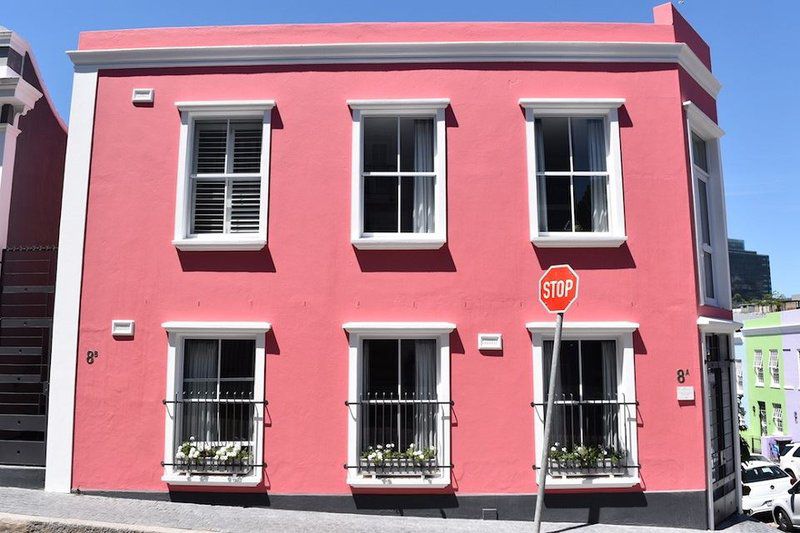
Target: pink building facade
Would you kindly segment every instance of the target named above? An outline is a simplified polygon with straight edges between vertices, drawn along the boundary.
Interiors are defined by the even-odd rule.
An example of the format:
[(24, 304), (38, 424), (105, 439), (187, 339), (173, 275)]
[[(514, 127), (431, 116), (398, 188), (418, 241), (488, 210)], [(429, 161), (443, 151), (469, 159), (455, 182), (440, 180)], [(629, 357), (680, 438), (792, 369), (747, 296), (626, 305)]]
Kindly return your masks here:
[(555, 417), (558, 448), (550, 459), (546, 519), (711, 526), (737, 509), (737, 453), (731, 421), (729, 356), (731, 322), (723, 194), (715, 100), (720, 85), (711, 73), (709, 48), (669, 4), (656, 8), (653, 24), (364, 24), (163, 29), (83, 33), (71, 60), (76, 64), (59, 254), (46, 489), (328, 510), (532, 519), (546, 378), (542, 376), (552, 349), (553, 321), (537, 301), (536, 282), (547, 267), (568, 262), (581, 276), (581, 297), (568, 312)]

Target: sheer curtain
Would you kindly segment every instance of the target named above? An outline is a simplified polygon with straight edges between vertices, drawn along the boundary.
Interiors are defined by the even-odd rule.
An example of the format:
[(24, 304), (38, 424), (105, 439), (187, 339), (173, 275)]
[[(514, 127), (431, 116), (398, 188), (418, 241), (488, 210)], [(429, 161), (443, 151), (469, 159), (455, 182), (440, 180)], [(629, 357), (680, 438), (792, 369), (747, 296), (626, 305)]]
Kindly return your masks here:
[[(537, 186), (539, 230), (543, 232), (548, 231), (547, 208), (547, 202), (546, 179), (544, 176), (537, 176), (536, 180)], [(536, 173), (544, 172), (545, 168), (545, 158), (543, 128), (540, 119), (534, 122), (536, 159)]]
[[(426, 233), (434, 231), (434, 184), (435, 178), (418, 176), (414, 178), (414, 200), (413, 223), (415, 233)], [(431, 119), (414, 120), (414, 171), (419, 172), (433, 172), (433, 123)]]
[[(215, 399), (217, 392), (218, 341), (214, 339), (187, 339), (185, 343), (183, 372), (184, 382), (183, 391), (184, 399)], [(187, 440), (191, 437), (201, 441), (208, 441), (217, 440), (217, 433), (218, 425), (213, 403), (202, 402), (194, 403), (183, 403), (183, 441)]]
[[(432, 339), (420, 339), (415, 341), (415, 360), (416, 364), (415, 383), (416, 398), (423, 400), (437, 400), (436, 359), (436, 341)], [(435, 404), (417, 404), (416, 408), (417, 412), (415, 418), (416, 422), (414, 430), (414, 443), (417, 449), (423, 450), (436, 445), (436, 416), (439, 406)]]
[[(589, 171), (606, 172), (606, 153), (604, 133), (604, 119), (589, 119), (587, 122)], [(606, 176), (592, 176), (590, 184), (590, 189), (592, 204), (592, 231), (608, 232), (608, 214), (606, 184), (607, 180)]]
[[(567, 430), (566, 417), (566, 406), (562, 403), (557, 403), (565, 398), (564, 397), (560, 387), (561, 379), (556, 380), (555, 394), (554, 399), (555, 403), (552, 415), (552, 436), (551, 441), (553, 446), (557, 442), (562, 446), (569, 446), (575, 441), (574, 436)], [(542, 353), (543, 391), (542, 399), (545, 403), (548, 398), (550, 371), (554, 346), (554, 341), (544, 341)], [(550, 416), (546, 411), (546, 407), (542, 405), (542, 411), (545, 416)], [(563, 359), (561, 359), (559, 364), (563, 364)]]
[[(617, 375), (616, 352), (616, 342), (608, 340), (601, 343), (602, 357), (602, 399), (616, 401), (617, 399)], [(604, 444), (607, 446), (618, 447), (620, 442), (615, 442), (614, 436), (619, 434), (614, 425), (618, 424), (618, 416), (619, 408), (615, 405), (611, 404), (607, 404), (603, 410)]]

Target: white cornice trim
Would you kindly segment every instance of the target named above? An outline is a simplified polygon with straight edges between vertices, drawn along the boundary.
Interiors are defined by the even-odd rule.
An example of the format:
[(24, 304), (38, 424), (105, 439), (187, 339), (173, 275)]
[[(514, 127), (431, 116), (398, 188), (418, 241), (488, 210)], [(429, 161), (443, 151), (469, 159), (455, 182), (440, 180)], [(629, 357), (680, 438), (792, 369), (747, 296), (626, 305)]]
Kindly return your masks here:
[(274, 100), (227, 100), (225, 101), (181, 101), (175, 102), (176, 107), (182, 112), (188, 112), (192, 113), (199, 112), (225, 112), (229, 111), (242, 112), (265, 112), (270, 110), (276, 105)]
[(23, 115), (33, 108), (38, 100), (44, 95), (32, 85), (20, 77), (0, 77), (0, 104), (10, 104), (16, 107), (19, 112)]
[(450, 103), (449, 98), (430, 98), (426, 99), (359, 99), (347, 100), (347, 104), (351, 109), (365, 111), (381, 110), (403, 108), (411, 108), (415, 110), (433, 111), (446, 108)]
[(342, 326), (345, 331), (352, 334), (381, 334), (406, 333), (436, 335), (451, 333), (456, 327), (455, 323), (441, 322), (347, 322)]
[(786, 323), (788, 324), (783, 324), (767, 326), (753, 327), (744, 327), (741, 331), (742, 335), (746, 337), (760, 336), (775, 335), (800, 333), (800, 323)]
[(219, 46), (133, 48), (125, 49), (77, 50), (66, 52), (76, 66), (91, 66), (98, 69), (108, 69), (269, 64), (406, 63), (524, 62), (676, 63), (686, 70), (691, 77), (712, 96), (716, 97), (722, 85), (711, 72), (685, 43), (655, 42), (489, 41), (469, 41), (465, 42), (327, 43)]
[(215, 322), (193, 321), (172, 321), (163, 323), (162, 326), (168, 333), (232, 333), (255, 334), (265, 333), (271, 329), (271, 324), (268, 322)]
[(519, 105), (524, 108), (533, 110), (535, 115), (539, 115), (542, 111), (546, 112), (569, 113), (591, 113), (606, 114), (610, 111), (618, 108), (625, 104), (625, 98), (520, 98)]
[(733, 320), (713, 318), (713, 317), (700, 316), (697, 320), (697, 324), (700, 330), (707, 333), (733, 333), (743, 327), (741, 323)]
[[(562, 329), (565, 334), (603, 334), (618, 335), (631, 333), (639, 328), (639, 324), (634, 322), (622, 321), (599, 321), (595, 322), (563, 322)], [(540, 322), (527, 322), (526, 327), (531, 333), (546, 334), (554, 333), (555, 327), (555, 321)]]
[(709, 117), (698, 107), (692, 101), (685, 101), (683, 104), (688, 119), (693, 129), (707, 140), (720, 138), (726, 133)]

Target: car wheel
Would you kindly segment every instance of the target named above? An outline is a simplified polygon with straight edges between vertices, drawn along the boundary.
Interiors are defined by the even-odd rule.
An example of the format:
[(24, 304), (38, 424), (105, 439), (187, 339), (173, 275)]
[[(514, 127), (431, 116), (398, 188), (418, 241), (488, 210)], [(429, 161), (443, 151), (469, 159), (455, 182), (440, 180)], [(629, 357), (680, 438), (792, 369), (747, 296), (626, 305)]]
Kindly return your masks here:
[(791, 521), (787, 512), (782, 509), (776, 509), (775, 514), (775, 520), (778, 527), (781, 531), (793, 531), (794, 529)]

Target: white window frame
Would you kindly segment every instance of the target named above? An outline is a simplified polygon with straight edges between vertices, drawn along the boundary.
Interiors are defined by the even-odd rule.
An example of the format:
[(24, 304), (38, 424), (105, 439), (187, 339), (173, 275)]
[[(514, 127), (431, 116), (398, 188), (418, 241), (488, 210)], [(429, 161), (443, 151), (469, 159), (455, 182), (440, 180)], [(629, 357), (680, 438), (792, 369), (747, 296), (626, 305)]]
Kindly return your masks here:
[(782, 411), (782, 404), (778, 403), (772, 403), (773, 413), (772, 419), (777, 434), (783, 434), (784, 429)]
[[(437, 341), (438, 354), (437, 363), (437, 397), (440, 402), (450, 402), (450, 333), (456, 328), (455, 324), (443, 322), (349, 322), (342, 325), (348, 334), (349, 340), (348, 365), (349, 371), (348, 402), (357, 402), (360, 396), (362, 386), (363, 356), (363, 340), (368, 339), (412, 339), (431, 338)], [(347, 483), (354, 487), (441, 488), (451, 485), (451, 468), (440, 468), (438, 476), (416, 476), (378, 477), (359, 474), (356, 468), (347, 468)], [(451, 414), (449, 409), (444, 409), (437, 428), (438, 449), (439, 453), (437, 459), (440, 465), (451, 465)], [(359, 426), (357, 406), (351, 403), (348, 407), (348, 440), (347, 465), (357, 465), (359, 460)]]
[[(617, 366), (618, 398), (624, 398), (625, 402), (636, 402), (636, 391), (633, 340), (633, 332), (640, 328), (636, 322), (568, 322), (563, 325), (562, 340), (615, 340), (617, 355)], [(553, 340), (555, 327), (553, 322), (532, 322), (525, 325), (531, 334), (533, 358), (533, 392), (534, 404), (541, 404), (545, 401), (544, 380), (544, 373), (550, 370), (543, 368), (543, 346), (545, 340)], [(641, 482), (638, 469), (630, 469), (627, 475), (574, 477), (553, 477), (548, 474), (546, 487), (554, 489), (569, 489), (585, 487), (607, 488), (635, 486)], [(636, 415), (637, 409), (631, 408), (629, 420), (620, 422), (630, 439), (629, 444), (630, 450), (627, 464), (638, 465), (638, 445)], [(539, 462), (542, 450), (543, 428), (543, 418), (540, 410), (534, 413), (535, 463)]]
[(754, 350), (753, 361), (753, 366), (755, 375), (754, 386), (757, 387), (764, 387), (765, 383), (764, 376), (763, 351), (759, 349)]
[[(446, 184), (446, 135), (445, 110), (449, 105), (449, 99), (445, 98), (430, 99), (376, 100), (347, 100), (352, 113), (352, 174), (351, 197), (351, 244), (358, 249), (378, 249), (391, 250), (414, 249), (437, 249), (442, 247), (447, 241)], [(364, 213), (362, 159), (363, 153), (363, 118), (369, 116), (404, 116), (429, 117), (434, 119), (434, 164), (435, 182), (434, 233), (366, 233), (363, 228)], [(408, 175), (417, 175), (411, 171)]]
[[(620, 139), (618, 110), (626, 101), (622, 98), (521, 98), (518, 103), (525, 109), (530, 238), (532, 243), (538, 247), (581, 248), (620, 247), (627, 239), (625, 225)], [(607, 185), (608, 217), (608, 232), (545, 232), (539, 228), (535, 120), (541, 117), (603, 117), (605, 126)]]
[[(727, 228), (720, 144), (719, 140), (724, 134), (723, 130), (694, 104), (689, 100), (683, 104), (686, 115), (686, 126), (693, 202), (697, 272), (700, 304), (727, 309), (731, 309), (730, 276), (727, 243)], [(709, 229), (711, 245), (707, 246), (703, 242), (699, 187), (698, 180), (706, 182), (708, 207)], [(694, 164), (692, 133), (705, 141), (708, 171), (704, 171)], [(715, 298), (706, 297), (703, 252), (710, 252), (712, 256), (714, 287)]]
[(780, 362), (779, 360), (778, 351), (774, 349), (769, 349), (769, 364), (770, 386), (773, 388), (780, 388)]
[[(271, 115), (275, 102), (271, 100), (242, 100), (240, 101), (212, 101), (176, 102), (181, 121), (179, 147), (174, 237), (172, 244), (179, 250), (187, 251), (262, 250), (266, 245), (267, 241)], [(194, 154), (195, 123), (199, 120), (249, 119), (262, 121), (261, 167), (259, 229), (257, 233), (234, 233), (193, 235), (191, 231), (192, 209), (192, 182), (191, 177)]]
[(742, 361), (737, 359), (735, 362), (736, 380), (736, 387), (738, 395), (742, 395), (744, 391), (744, 375)]
[[(165, 399), (173, 398), (182, 385), (184, 340), (188, 338), (233, 339), (253, 339), (255, 343), (255, 354), (253, 398), (257, 401), (263, 401), (265, 397), (265, 334), (272, 328), (268, 322), (167, 322), (162, 324), (168, 335), (166, 394)], [(194, 473), (188, 474), (177, 471), (173, 466), (165, 465), (162, 480), (170, 485), (233, 486), (256, 486), (263, 480), (263, 468), (259, 467), (254, 468), (252, 473), (245, 475), (207, 475)], [(175, 415), (174, 405), (166, 404), (164, 463), (173, 463), (176, 451), (174, 447)], [(253, 441), (255, 445), (253, 452), (257, 464), (262, 462), (263, 456), (264, 405), (257, 402), (254, 406), (254, 430)]]

